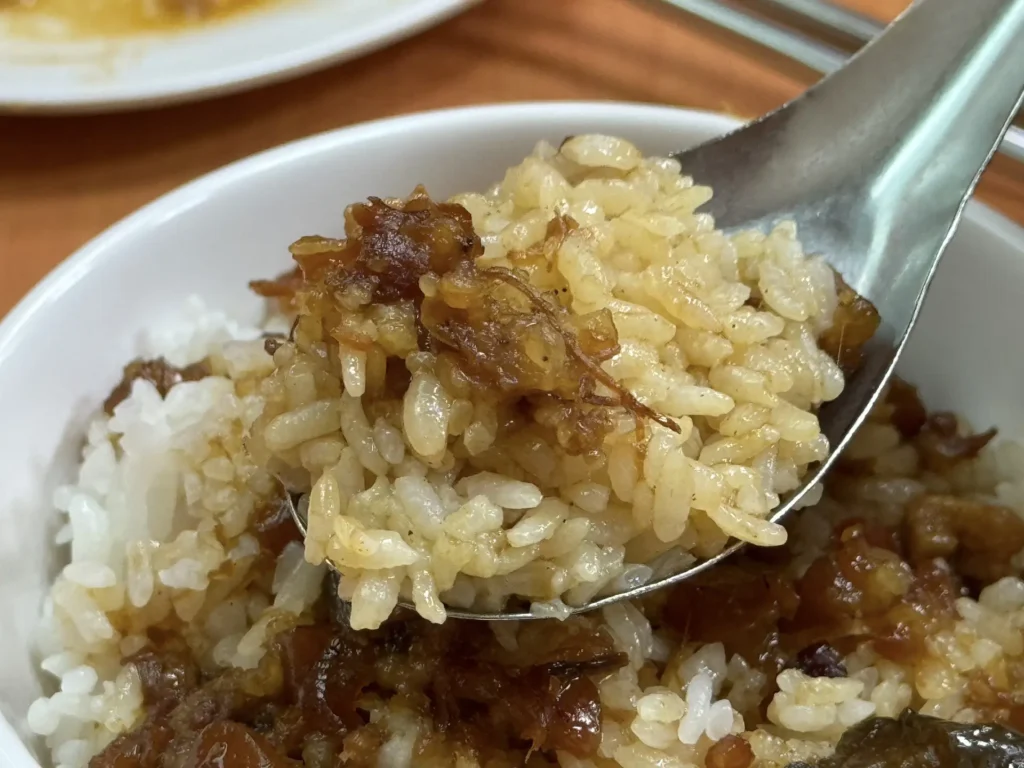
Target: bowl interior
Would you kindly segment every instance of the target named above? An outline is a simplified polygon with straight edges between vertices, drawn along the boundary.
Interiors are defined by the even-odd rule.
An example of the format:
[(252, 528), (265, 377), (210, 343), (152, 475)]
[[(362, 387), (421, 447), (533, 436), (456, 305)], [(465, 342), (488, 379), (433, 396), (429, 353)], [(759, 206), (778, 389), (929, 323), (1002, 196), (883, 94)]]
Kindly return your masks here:
[[(0, 732), (0, 764), (22, 768), (36, 764), (15, 733), (24, 736), (23, 714), (42, 686), (34, 671), (33, 632), (41, 601), (63, 555), (50, 543), (59, 521), (49, 502), (54, 486), (71, 478), (88, 418), (119, 378), (121, 366), (136, 354), (140, 332), (180, 313), (186, 296), (197, 294), (209, 305), (250, 320), (259, 317), (262, 304), (246, 290), (249, 279), (274, 275), (288, 267), (287, 245), (302, 234), (340, 235), (344, 204), (370, 195), (401, 196), (423, 181), (435, 197), (488, 186), (542, 138), (555, 142), (575, 132), (594, 131), (627, 136), (650, 154), (681, 149), (734, 127), (735, 122), (722, 116), (664, 108), (614, 104), (544, 104), (469, 109), (400, 118), (315, 137), (244, 161), (200, 180), (148, 206), (90, 244), (50, 275), (0, 326), (0, 440), (3, 535), (0, 539), (0, 604), (8, 624), (0, 639)], [(1012, 354), (1018, 325), (1013, 306), (1024, 283), (1024, 231), (980, 205), (974, 205), (943, 264), (902, 367), (903, 375), (921, 386), (930, 406), (955, 409), (978, 426), (998, 425), (1006, 436), (1024, 436), (1024, 417), (1017, 405), (1024, 378), (1024, 358)]]

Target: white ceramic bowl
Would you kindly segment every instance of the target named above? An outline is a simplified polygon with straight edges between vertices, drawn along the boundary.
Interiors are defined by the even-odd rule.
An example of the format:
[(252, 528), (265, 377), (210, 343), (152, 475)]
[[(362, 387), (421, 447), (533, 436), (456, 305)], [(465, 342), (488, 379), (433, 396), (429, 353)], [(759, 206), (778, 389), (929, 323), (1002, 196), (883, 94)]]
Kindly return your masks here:
[[(19, 737), (28, 705), (40, 691), (30, 639), (41, 601), (61, 557), (51, 544), (57, 518), (48, 504), (54, 485), (71, 477), (86, 422), (118, 378), (121, 367), (135, 352), (141, 330), (179, 311), (186, 296), (195, 292), (212, 305), (255, 319), (262, 306), (245, 288), (249, 278), (274, 275), (288, 266), (287, 245), (303, 233), (341, 234), (343, 205), (370, 195), (401, 196), (423, 181), (435, 197), (483, 187), (500, 178), (505, 168), (525, 156), (539, 138), (557, 141), (569, 134), (594, 131), (627, 136), (648, 153), (663, 153), (683, 148), (736, 126), (732, 119), (712, 114), (667, 108), (609, 103), (546, 103), (475, 108), (400, 117), (317, 136), (255, 156), (198, 180), (140, 210), (68, 259), (31, 292), (0, 326), (0, 517), (0, 606), (5, 626), (0, 635), (0, 712), (0, 766), (31, 768), (37, 763)], [(1024, 230), (981, 205), (973, 205), (942, 267), (904, 364), (903, 374), (920, 385), (931, 406), (957, 409), (980, 427), (996, 423), (1008, 435), (1024, 436), (1024, 357), (1017, 352), (1020, 329), (1016, 313), (1024, 283)]]
[(234, 92), (300, 75), (368, 52), (419, 32), (480, 1), (476, 0), (291, 0), (283, 3), (187, 31), (105, 40), (65, 40), (20, 35), (7, 28), (0, 13), (0, 110), (53, 113), (107, 111), (170, 104)]

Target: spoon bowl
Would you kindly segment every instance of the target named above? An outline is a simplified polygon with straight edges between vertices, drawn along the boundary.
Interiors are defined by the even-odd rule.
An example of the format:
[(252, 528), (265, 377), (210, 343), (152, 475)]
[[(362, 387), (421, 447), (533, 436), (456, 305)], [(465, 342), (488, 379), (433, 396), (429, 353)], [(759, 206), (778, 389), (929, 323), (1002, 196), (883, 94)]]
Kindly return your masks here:
[[(715, 196), (704, 208), (724, 230), (769, 229), (780, 221), (794, 221), (805, 249), (822, 254), (850, 286), (877, 307), (882, 323), (853, 374), (848, 376), (841, 397), (821, 407), (818, 418), (832, 451), (770, 515), (776, 523), (791, 513), (827, 473), (884, 391), (917, 320), (937, 267), (958, 226), (967, 203), (1024, 99), (1024, 0), (920, 0), (841, 68), (797, 99), (756, 122), (675, 156), (686, 173), (714, 188)], [(738, 544), (688, 570), (631, 591), (634, 597), (695, 576), (737, 552)]]

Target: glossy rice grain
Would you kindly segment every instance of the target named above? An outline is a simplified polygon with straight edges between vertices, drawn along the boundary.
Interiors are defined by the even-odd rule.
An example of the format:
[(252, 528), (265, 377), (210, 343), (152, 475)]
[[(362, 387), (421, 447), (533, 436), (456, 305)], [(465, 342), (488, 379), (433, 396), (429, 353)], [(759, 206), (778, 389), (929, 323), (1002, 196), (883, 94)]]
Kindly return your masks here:
[[(828, 454), (815, 409), (842, 392), (843, 374), (833, 358), (853, 355), (836, 338), (863, 344), (873, 333), (870, 304), (850, 293), (821, 258), (804, 255), (792, 226), (728, 237), (699, 208), (711, 191), (694, 185), (673, 160), (646, 157), (624, 139), (576, 135), (556, 149), (543, 145), (492, 189), (436, 204), (422, 188), (405, 200), (375, 199), (348, 208), (345, 238), (304, 237), (291, 248), (297, 269), (275, 280), (254, 282), (256, 291), (298, 312), (291, 341), (274, 350), (276, 369), (262, 387), (267, 407), (254, 427), (253, 448), (263, 466), (302, 489), (314, 489), (337, 468), (308, 460), (298, 435), (320, 440), (310, 418), (341, 398), (341, 425), (333, 434), (352, 448), (368, 475), (337, 507), (312, 493), (307, 556), (319, 563), (324, 553), (341, 574), (342, 590), (355, 601), (380, 600), (376, 608), (360, 607), (357, 616), (385, 618), (403, 594), (441, 622), (447, 605), (493, 610), (527, 602), (535, 612), (555, 616), (619, 586), (626, 573), (635, 585), (654, 574), (647, 561), (681, 550), (692, 558), (714, 556), (734, 537), (760, 546), (781, 546), (787, 531), (766, 519), (784, 494), (797, 488), (809, 465)], [(399, 537), (417, 556), (410, 565), (344, 555), (347, 530)], [(482, 498), (502, 510), (500, 526), (472, 521)], [(382, 568), (398, 568), (399, 591), (370, 589)], [(449, 517), (460, 519), (457, 536), (442, 523)], [(299, 378), (313, 385), (297, 397)], [(832, 357), (816, 340), (828, 340)]]

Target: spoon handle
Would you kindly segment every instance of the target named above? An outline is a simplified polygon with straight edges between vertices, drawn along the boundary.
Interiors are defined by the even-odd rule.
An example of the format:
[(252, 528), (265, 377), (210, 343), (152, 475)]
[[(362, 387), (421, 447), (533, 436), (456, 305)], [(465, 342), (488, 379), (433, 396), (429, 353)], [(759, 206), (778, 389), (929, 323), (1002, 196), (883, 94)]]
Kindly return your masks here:
[(714, 180), (716, 194), (707, 208), (722, 227), (769, 226), (782, 218), (796, 220), (815, 251), (823, 253), (862, 295), (885, 297), (883, 316), (896, 330), (910, 327), (939, 255), (951, 237), (966, 200), (1021, 104), (1024, 87), (1024, 0), (920, 0), (846, 65), (795, 101), (741, 131), (682, 154), (683, 170), (699, 181)]
[[(885, 285), (891, 292), (894, 280), (924, 293), (937, 260), (955, 228), (967, 200), (1010, 125), (1024, 94), (1024, 0), (921, 0), (903, 15), (886, 34), (826, 84), (807, 107), (818, 114), (831, 113), (835, 133), (830, 148), (849, 156), (857, 165), (842, 170), (859, 175), (856, 196), (861, 215), (849, 220), (853, 223), (872, 221), (870, 241), (863, 231), (852, 239), (863, 243), (871, 263), (858, 286), (869, 296)], [(888, 308), (887, 321), (898, 327), (911, 322), (917, 298), (908, 294), (902, 305)], [(905, 253), (904, 259), (891, 258), (893, 253)]]
[[(819, 482), (878, 400), (914, 325), (935, 270), (981, 174), (999, 144), (1024, 96), (1024, 0), (920, 0), (840, 69), (799, 98), (748, 127), (678, 155), (683, 172), (714, 187), (714, 198), (704, 207), (724, 229), (751, 228), (766, 230), (782, 219), (794, 221), (807, 252), (822, 254), (855, 290), (875, 304), (883, 323), (854, 374), (848, 376), (842, 397), (821, 407), (819, 419), (833, 451), (772, 514), (772, 521), (782, 520), (810, 487)], [(645, 587), (652, 590), (713, 566), (733, 550), (728, 550), (684, 573)]]

